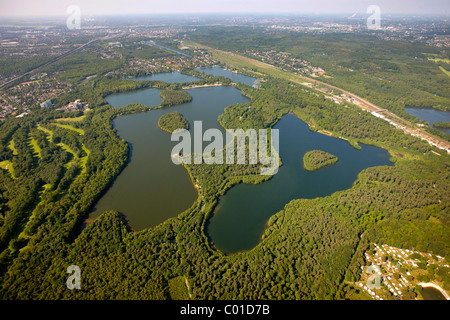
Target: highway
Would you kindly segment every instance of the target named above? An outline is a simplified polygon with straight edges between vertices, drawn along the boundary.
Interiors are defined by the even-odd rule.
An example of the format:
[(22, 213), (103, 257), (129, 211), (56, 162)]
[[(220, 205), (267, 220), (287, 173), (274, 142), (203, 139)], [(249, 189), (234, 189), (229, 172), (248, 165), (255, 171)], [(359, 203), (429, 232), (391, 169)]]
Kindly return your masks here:
[(123, 33), (121, 34), (115, 35), (111, 35), (95, 39), (92, 40), (76, 48), (70, 50), (38, 66), (33, 68), (25, 73), (22, 74), (17, 76), (10, 80), (0, 85), (0, 89), (9, 84), (25, 76), (30, 74), (38, 69), (53, 63), (59, 60), (72, 54), (82, 50), (84, 48), (98, 41), (103, 40), (115, 38), (120, 36), (124, 34)]

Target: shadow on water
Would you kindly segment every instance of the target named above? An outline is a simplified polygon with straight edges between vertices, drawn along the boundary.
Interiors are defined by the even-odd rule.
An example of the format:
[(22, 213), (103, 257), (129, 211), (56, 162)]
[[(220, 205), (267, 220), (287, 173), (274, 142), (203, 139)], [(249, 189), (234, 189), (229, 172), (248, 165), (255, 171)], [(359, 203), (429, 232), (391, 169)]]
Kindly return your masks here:
[[(389, 160), (391, 156), (386, 150), (371, 146), (363, 145), (361, 150), (354, 149), (347, 141), (311, 131), (307, 125), (295, 116), (290, 114), (285, 116), (273, 127), (280, 130), (280, 155), (283, 164), (276, 175), (266, 182), (257, 185), (241, 184), (233, 187), (221, 198), (206, 228), (206, 232), (214, 244), (216, 248), (228, 254), (250, 249), (258, 244), (264, 231), (266, 223), (270, 216), (283, 209), (286, 204), (294, 199), (304, 198), (309, 199), (326, 196), (340, 190), (344, 190), (352, 187), (359, 173), (366, 168), (381, 165), (393, 165)], [(335, 155), (339, 158), (337, 164), (312, 172), (303, 169), (303, 154), (314, 149), (319, 149)]]
[[(369, 167), (383, 165), (391, 165), (389, 153), (385, 150), (371, 146), (362, 145), (362, 150), (356, 150), (346, 141), (310, 131), (306, 124), (293, 115), (286, 115), (273, 127), (280, 130), (280, 153), (283, 164), (273, 178), (259, 185), (240, 184), (231, 188), (218, 202), (213, 215), (209, 220), (205, 232), (217, 248), (225, 253), (233, 253), (252, 248), (259, 242), (269, 217), (282, 209), (292, 199), (321, 197), (329, 195), (336, 191), (350, 188), (361, 171)], [(166, 109), (158, 109), (136, 114), (122, 116), (114, 120), (113, 124), (121, 138), (129, 142), (130, 150), (130, 161), (103, 196), (99, 199), (89, 217), (91, 221), (107, 210), (115, 210), (124, 214), (135, 231), (154, 226), (189, 209), (198, 197), (198, 193), (185, 169), (172, 163), (171, 159), (172, 147), (177, 143), (170, 140), (170, 135), (158, 128), (158, 118), (167, 112), (178, 111), (192, 124), (200, 119), (203, 123), (203, 129), (216, 128), (225, 133), (217, 120), (227, 106), (236, 103), (245, 103), (251, 101), (235, 88), (228, 86), (219, 86), (191, 89), (187, 90), (193, 98), (192, 102)], [(138, 102), (148, 106), (156, 106), (162, 102), (158, 90), (153, 88), (112, 95), (105, 99), (114, 107), (123, 107), (130, 103)], [(315, 172), (308, 172), (303, 169), (302, 158), (304, 153), (314, 149), (319, 149), (338, 156), (339, 161), (334, 165)], [(257, 79), (251, 78), (249, 84)]]

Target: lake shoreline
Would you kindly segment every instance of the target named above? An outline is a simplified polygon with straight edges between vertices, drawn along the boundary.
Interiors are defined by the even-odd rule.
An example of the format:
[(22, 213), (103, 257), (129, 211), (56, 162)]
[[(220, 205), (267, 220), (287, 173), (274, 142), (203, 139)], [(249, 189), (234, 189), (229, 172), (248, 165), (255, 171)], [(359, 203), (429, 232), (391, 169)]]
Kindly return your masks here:
[(430, 282), (426, 283), (419, 283), (417, 284), (424, 288), (433, 288), (440, 292), (442, 295), (446, 300), (450, 300), (450, 295), (442, 288), (438, 285)]

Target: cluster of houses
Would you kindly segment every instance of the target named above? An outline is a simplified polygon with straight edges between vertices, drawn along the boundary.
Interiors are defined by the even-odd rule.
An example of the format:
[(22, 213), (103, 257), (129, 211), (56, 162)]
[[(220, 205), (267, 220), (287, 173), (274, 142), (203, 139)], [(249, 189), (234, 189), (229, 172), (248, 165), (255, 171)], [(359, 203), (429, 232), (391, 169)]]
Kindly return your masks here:
[[(410, 268), (418, 268), (419, 260), (410, 256), (417, 254), (423, 257), (430, 263), (435, 263), (441, 266), (448, 267), (443, 257), (413, 250), (396, 248), (385, 244), (381, 245), (374, 244), (374, 249), (373, 254), (365, 253), (366, 261), (371, 265), (368, 267), (361, 266), (361, 272), (365, 271), (368, 276), (362, 278), (367, 279), (356, 283), (359, 287), (374, 299), (383, 300), (383, 290), (387, 289), (396, 297), (400, 299), (402, 295), (402, 290), (411, 286), (410, 281), (406, 278), (412, 274), (407, 270), (413, 270)], [(400, 269), (401, 267), (405, 267), (403, 275)], [(380, 287), (382, 282), (386, 287)], [(379, 281), (374, 283), (374, 279)]]
[(80, 99), (78, 99), (61, 108), (55, 110), (67, 112), (76, 111), (88, 111), (89, 109), (89, 104), (85, 103), (82, 103)]

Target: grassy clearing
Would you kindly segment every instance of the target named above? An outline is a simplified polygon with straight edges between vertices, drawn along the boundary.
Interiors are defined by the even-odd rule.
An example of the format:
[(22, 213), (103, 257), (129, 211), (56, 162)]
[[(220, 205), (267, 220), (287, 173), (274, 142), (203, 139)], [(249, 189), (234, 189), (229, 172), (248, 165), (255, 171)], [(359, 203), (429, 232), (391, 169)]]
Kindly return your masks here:
[(450, 64), (450, 59), (444, 58), (429, 58), (427, 59), (436, 63), (443, 62), (449, 64)]
[(54, 125), (70, 130), (74, 131), (80, 134), (80, 135), (84, 135), (85, 133), (83, 129), (76, 128), (70, 125), (58, 123), (53, 123)]
[[(59, 143), (56, 144), (61, 147), (64, 150), (68, 152), (73, 156), (72, 160), (65, 164), (64, 167), (68, 168), (79, 159), (75, 152), (67, 145), (61, 142)], [(37, 128), (40, 130), (44, 131), (47, 135), (47, 139), (50, 143), (54, 143), (53, 140), (53, 132), (50, 130), (41, 126), (42, 125), (38, 125)]]
[(168, 281), (169, 287), (169, 291), (170, 295), (173, 300), (187, 300), (189, 299), (189, 295), (186, 284), (186, 278), (182, 276), (178, 276), (180, 277), (173, 278)]
[(80, 159), (80, 163), (81, 169), (82, 169), (80, 174), (81, 174), (85, 173), (86, 169), (86, 166), (87, 160), (90, 154), (90, 150), (85, 147), (83, 143), (82, 148), (83, 150), (86, 154), (86, 156), (85, 156)]
[(15, 180), (16, 178), (14, 174), (14, 171), (12, 162), (8, 160), (6, 160), (1, 162), (0, 163), (0, 168), (6, 170), (8, 170), (11, 175)]
[(40, 160), (42, 158), (41, 153), (42, 150), (41, 149), (37, 143), (37, 142), (30, 134), (28, 141), (28, 146), (32, 148), (33, 152), (33, 156), (37, 156)]
[(276, 67), (266, 63), (237, 54), (228, 52), (199, 45), (196, 45), (202, 48), (208, 49), (212, 54), (214, 58), (225, 63), (236, 67), (245, 69), (255, 73), (268, 75), (274, 77), (302, 84), (306, 82), (312, 82), (312, 80), (306, 78), (298, 75), (293, 74), (290, 72), (282, 70)]
[[(86, 155), (86, 156), (79, 158), (73, 150), (67, 145), (61, 142), (57, 144), (59, 146), (64, 150), (72, 154), (73, 157), (72, 160), (65, 164), (64, 167), (67, 168), (71, 167), (74, 164), (78, 163), (80, 166), (82, 170), (81, 169), (81, 174), (85, 173), (87, 160), (90, 154), (90, 150), (86, 148), (84, 144), (82, 144), (82, 148)], [(41, 126), (42, 125), (38, 125), (37, 128), (47, 133), (47, 138), (49, 142), (53, 143), (53, 132), (50, 130)], [(84, 135), (84, 131), (80, 129), (74, 128), (70, 126), (67, 126), (77, 130), (81, 130)]]
[(449, 77), (450, 77), (450, 71), (448, 71), (444, 68), (441, 66), (439, 66), (439, 69), (445, 74)]
[(15, 149), (15, 144), (14, 140), (11, 140), (8, 145), (8, 148), (12, 150), (13, 151), (13, 155), (18, 155), (18, 152), (16, 148)]
[(82, 115), (82, 116), (74, 118), (63, 118), (55, 119), (55, 122), (80, 122), (85, 119), (86, 115)]

